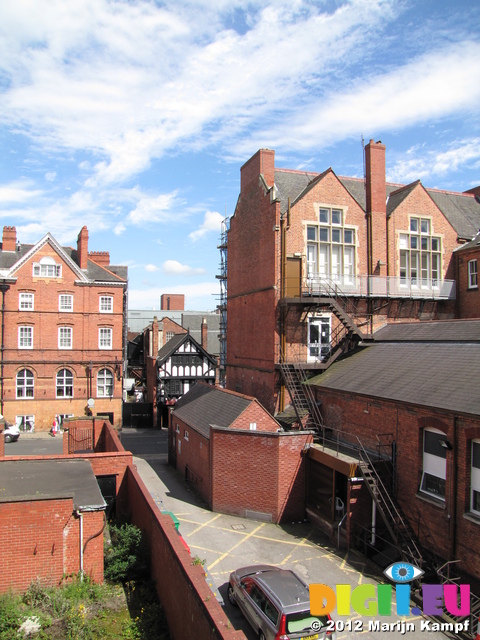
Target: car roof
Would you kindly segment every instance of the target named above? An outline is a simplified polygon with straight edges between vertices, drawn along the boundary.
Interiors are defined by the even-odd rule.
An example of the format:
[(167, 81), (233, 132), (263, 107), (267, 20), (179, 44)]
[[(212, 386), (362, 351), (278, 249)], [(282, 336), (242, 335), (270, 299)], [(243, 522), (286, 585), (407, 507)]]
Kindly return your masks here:
[(274, 568), (257, 573), (252, 577), (257, 581), (259, 585), (265, 587), (268, 592), (273, 595), (283, 609), (300, 610), (304, 609), (306, 604), (308, 609), (310, 601), (308, 588), (305, 584), (293, 571), (289, 570)]

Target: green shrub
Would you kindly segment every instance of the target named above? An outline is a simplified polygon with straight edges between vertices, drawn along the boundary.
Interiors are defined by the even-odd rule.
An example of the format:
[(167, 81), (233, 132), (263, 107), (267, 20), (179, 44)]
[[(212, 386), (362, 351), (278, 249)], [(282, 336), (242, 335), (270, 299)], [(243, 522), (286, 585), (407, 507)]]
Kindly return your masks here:
[(22, 619), (19, 598), (18, 598), (8, 593), (0, 596), (0, 638), (3, 640), (8, 640), (17, 637), (16, 633), (22, 621)]
[(105, 553), (104, 574), (106, 579), (115, 582), (123, 582), (144, 578), (148, 573), (147, 546), (142, 533), (140, 529), (134, 525), (128, 524), (124, 524), (120, 526), (114, 525), (110, 526), (111, 545), (106, 548)]

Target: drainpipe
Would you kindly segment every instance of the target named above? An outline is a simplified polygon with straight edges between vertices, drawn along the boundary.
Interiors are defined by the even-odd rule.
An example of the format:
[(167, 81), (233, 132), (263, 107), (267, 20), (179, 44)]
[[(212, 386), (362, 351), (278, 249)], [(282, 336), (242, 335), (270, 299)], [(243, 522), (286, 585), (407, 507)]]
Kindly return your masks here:
[(84, 570), (83, 566), (84, 562), (83, 538), (83, 516), (82, 511), (76, 510), (76, 514), (79, 519), (79, 523), (80, 529), (79, 533), (80, 557), (80, 581), (83, 582), (83, 578)]
[[(283, 216), (281, 219), (281, 271), (280, 294), (282, 299), (285, 298), (286, 292), (286, 232), (290, 226), (290, 198), (288, 198), (287, 213), (287, 220)], [(281, 352), (280, 357), (285, 354), (286, 343), (285, 328), (286, 320), (285, 322), (286, 310), (285, 305), (283, 305), (281, 309), (280, 328), (280, 348)], [(285, 385), (283, 379), (280, 389), (280, 395), (279, 410), (283, 411), (285, 407)]]
[(4, 350), (5, 346), (4, 342), (5, 332), (5, 293), (9, 290), (10, 286), (4, 282), (0, 284), (0, 290), (2, 293), (2, 308), (1, 313), (2, 317), (1, 330), (1, 348), (0, 381), (0, 412), (3, 416), (4, 412)]
[(451, 486), (450, 490), (451, 498), (451, 504), (450, 508), (451, 512), (451, 518), (453, 518), (453, 522), (451, 522), (450, 558), (455, 559), (456, 543), (456, 537), (457, 523), (456, 512), (457, 496), (456, 492), (457, 480), (457, 416), (454, 416), (453, 421), (453, 449), (451, 453), (452, 470), (451, 477)]

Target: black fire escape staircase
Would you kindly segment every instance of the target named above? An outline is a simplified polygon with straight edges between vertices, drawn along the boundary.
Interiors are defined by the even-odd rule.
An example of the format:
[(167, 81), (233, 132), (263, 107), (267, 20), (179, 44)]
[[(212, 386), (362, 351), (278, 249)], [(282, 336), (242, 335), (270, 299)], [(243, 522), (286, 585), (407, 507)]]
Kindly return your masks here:
[(294, 364), (284, 362), (282, 357), (281, 369), (285, 385), (291, 399), (291, 403), (298, 421), (300, 428), (309, 429), (319, 431), (323, 426), (323, 420), (312, 390), (310, 386), (304, 383), (307, 381), (305, 370)]
[(368, 490), (375, 503), (377, 512), (380, 516), (403, 560), (423, 569), (433, 567), (427, 566), (434, 562), (434, 555), (426, 552), (421, 546), (416, 535), (402, 511), (399, 504), (395, 501), (391, 493), (386, 487), (382, 479), (376, 470), (371, 458), (358, 438), (359, 446), (359, 453), (360, 461), (358, 467), (364, 479)]

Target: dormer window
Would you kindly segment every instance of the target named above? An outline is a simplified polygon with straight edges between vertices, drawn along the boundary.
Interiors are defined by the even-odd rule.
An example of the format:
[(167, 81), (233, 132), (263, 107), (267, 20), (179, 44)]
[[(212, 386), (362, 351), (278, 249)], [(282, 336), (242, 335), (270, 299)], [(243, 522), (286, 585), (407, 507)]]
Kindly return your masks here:
[(61, 277), (61, 265), (56, 263), (52, 257), (43, 257), (39, 262), (33, 264), (33, 276), (41, 277), (56, 278)]

